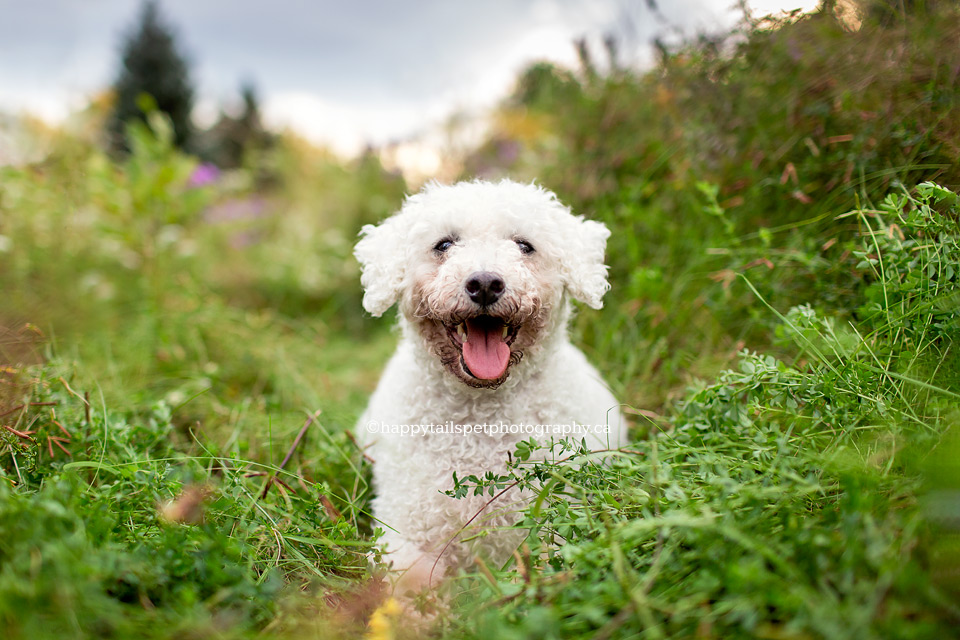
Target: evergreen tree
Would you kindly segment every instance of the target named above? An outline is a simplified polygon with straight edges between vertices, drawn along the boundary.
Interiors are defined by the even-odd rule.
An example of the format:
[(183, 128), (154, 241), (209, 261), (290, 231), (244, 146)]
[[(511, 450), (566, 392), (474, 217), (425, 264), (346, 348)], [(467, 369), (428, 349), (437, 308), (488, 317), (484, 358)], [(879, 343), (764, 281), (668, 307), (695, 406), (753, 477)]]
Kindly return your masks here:
[(222, 110), (218, 120), (209, 130), (200, 133), (197, 137), (197, 152), (204, 161), (212, 163), (222, 169), (234, 169), (247, 166), (256, 170), (258, 182), (261, 178), (268, 181), (272, 179), (264, 173), (263, 154), (271, 149), (275, 143), (275, 136), (266, 130), (262, 123), (257, 92), (255, 87), (249, 80), (241, 86), (241, 105), (235, 116)]
[(241, 88), (241, 96), (243, 103), (243, 111), (240, 117), (240, 121), (243, 125), (244, 129), (248, 132), (248, 137), (255, 138), (260, 135), (262, 128), (260, 116), (259, 101), (255, 86), (250, 82), (245, 82)]
[(152, 97), (156, 109), (167, 114), (172, 122), (177, 146), (190, 149), (193, 133), (190, 116), (193, 105), (194, 92), (190, 81), (188, 64), (185, 58), (178, 50), (174, 32), (163, 21), (154, 0), (150, 0), (143, 5), (138, 26), (127, 37), (122, 49), (122, 68), (114, 85), (115, 104), (107, 126), (112, 148), (119, 151), (128, 150), (125, 134), (126, 123), (135, 118), (144, 120), (142, 95), (146, 94)]

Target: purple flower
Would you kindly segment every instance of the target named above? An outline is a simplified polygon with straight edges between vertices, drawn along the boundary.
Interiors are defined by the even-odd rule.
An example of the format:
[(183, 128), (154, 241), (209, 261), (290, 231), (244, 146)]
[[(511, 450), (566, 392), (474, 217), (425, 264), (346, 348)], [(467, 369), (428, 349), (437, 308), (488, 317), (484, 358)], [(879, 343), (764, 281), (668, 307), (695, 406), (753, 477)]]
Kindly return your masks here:
[(191, 175), (188, 181), (188, 186), (195, 188), (202, 187), (213, 183), (217, 181), (221, 172), (215, 165), (208, 163), (203, 163), (198, 165)]

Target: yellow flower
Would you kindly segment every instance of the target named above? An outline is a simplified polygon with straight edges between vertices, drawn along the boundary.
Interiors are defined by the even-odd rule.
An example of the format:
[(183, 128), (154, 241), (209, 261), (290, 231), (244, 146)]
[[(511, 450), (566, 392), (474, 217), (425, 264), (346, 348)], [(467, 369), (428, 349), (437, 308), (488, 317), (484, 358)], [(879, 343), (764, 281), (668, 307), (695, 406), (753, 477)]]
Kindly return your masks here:
[(395, 636), (394, 629), (395, 631), (394, 621), (402, 614), (402, 609), (397, 600), (391, 597), (384, 601), (372, 614), (368, 624), (368, 631), (365, 637), (368, 640), (394, 640)]

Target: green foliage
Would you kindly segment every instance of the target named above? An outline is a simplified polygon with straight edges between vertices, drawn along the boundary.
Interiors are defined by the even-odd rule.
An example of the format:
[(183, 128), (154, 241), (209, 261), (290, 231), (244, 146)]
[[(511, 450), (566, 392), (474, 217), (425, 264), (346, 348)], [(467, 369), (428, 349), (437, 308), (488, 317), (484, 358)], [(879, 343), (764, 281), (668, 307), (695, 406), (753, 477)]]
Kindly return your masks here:
[[(607, 248), (613, 288), (602, 318), (583, 313), (576, 326), (621, 396), (640, 406), (642, 441), (604, 462), (576, 455), (567, 463), (530, 466), (519, 461), (509, 476), (459, 479), (454, 494), (489, 493), (519, 482), (539, 497), (521, 525), (533, 531), (514, 565), (482, 577), (465, 577), (458, 616), (448, 620), (450, 634), (474, 637), (945, 637), (957, 623), (957, 535), (955, 518), (956, 446), (958, 264), (956, 194), (925, 179), (956, 185), (957, 132), (949, 123), (960, 101), (946, 69), (955, 66), (956, 13), (949, 10), (850, 33), (829, 14), (749, 26), (733, 54), (721, 41), (706, 40), (666, 52), (658, 72), (637, 78), (616, 69), (605, 77), (585, 68), (580, 76), (540, 66), (525, 75), (492, 140), (467, 165), (482, 172), (535, 172), (577, 209), (604, 220), (615, 231)], [(881, 74), (872, 56), (893, 56)], [(721, 369), (739, 351), (736, 369)], [(497, 155), (512, 140), (519, 150)], [(901, 41), (895, 53), (881, 42)]]
[[(88, 407), (63, 379), (64, 368), (56, 363), (24, 371), (15, 426), (23, 435), (4, 430), (0, 471), (0, 625), (11, 639), (73, 636), (166, 638), (229, 626), (231, 638), (260, 628), (275, 617), (279, 603), (296, 595), (286, 584), (308, 589), (322, 578), (332, 589), (342, 577), (355, 579), (366, 575), (365, 551), (373, 544), (359, 539), (357, 504), (341, 502), (339, 480), (346, 469), (356, 474), (359, 455), (349, 452), (343, 439), (332, 439), (325, 454), (335, 457), (320, 467), (326, 475), (313, 482), (299, 476), (300, 489), (290, 487), (296, 476), (280, 467), (218, 454), (209, 443), (201, 447), (172, 424), (170, 407), (160, 402), (144, 413), (120, 416), (104, 408)], [(45, 441), (52, 433), (60, 437), (56, 448)], [(343, 516), (329, 500), (340, 502)], [(55, 429), (48, 414), (57, 416)]]
[[(714, 382), (693, 387), (665, 423), (654, 425), (649, 437), (604, 460), (583, 452), (545, 463), (529, 464), (530, 445), (519, 448), (510, 475), (459, 481), (456, 494), (520, 484), (538, 497), (521, 526), (529, 529), (528, 550), (494, 582), (467, 578), (460, 619), (451, 622), (456, 633), (471, 637), (791, 637), (934, 638), (948, 635), (960, 612), (950, 597), (956, 583), (931, 579), (930, 549), (935, 549), (951, 568), (937, 567), (945, 576), (957, 570), (954, 529), (942, 544), (944, 517), (915, 500), (924, 478), (933, 488), (945, 480), (926, 475), (918, 464), (931, 449), (944, 456), (955, 450), (957, 382), (937, 371), (960, 338), (953, 305), (946, 323), (933, 322), (941, 301), (956, 296), (960, 288), (947, 266), (956, 266), (957, 207), (937, 211), (935, 200), (952, 203), (955, 194), (928, 183), (913, 197), (888, 197), (884, 213), (897, 221), (905, 238), (866, 230), (858, 244), (863, 255), (864, 296), (880, 300), (858, 323), (844, 326), (804, 305), (780, 317), (778, 336), (797, 345), (797, 366), (745, 350), (736, 369), (722, 372)], [(923, 280), (903, 286), (919, 270)], [(947, 475), (952, 489), (958, 477)]]
[[(210, 216), (222, 203), (251, 198), (243, 170), (207, 186), (190, 182), (198, 161), (175, 150), (171, 123), (154, 111), (146, 124), (131, 125), (132, 153), (118, 164), (91, 147), (68, 158), (53, 157), (40, 167), (5, 167), (0, 195), (1, 268), (8, 286), (0, 333), (0, 483), (4, 484), (0, 522), (0, 626), (11, 637), (181, 637), (185, 634), (245, 637), (264, 630), (323, 616), (327, 636), (363, 622), (350, 616), (335, 624), (329, 602), (353, 602), (369, 576), (367, 555), (374, 539), (366, 509), (368, 482), (361, 454), (348, 434), (392, 340), (382, 329), (360, 345), (342, 338), (361, 314), (354, 288), (355, 267), (343, 264), (354, 230), (378, 203), (373, 198), (384, 185), (356, 183), (338, 166), (339, 191), (316, 173), (335, 168), (329, 159), (305, 166), (272, 196), (272, 206), (292, 213), (286, 220), (271, 212), (251, 220), (223, 221)], [(328, 306), (319, 314), (302, 310), (313, 294), (288, 273), (250, 272), (251, 262), (266, 263), (276, 266), (306, 259), (338, 273), (339, 282), (322, 282)], [(269, 309), (261, 299), (236, 296), (232, 278), (251, 273), (257, 278), (245, 286), (269, 288), (270, 278), (300, 299)], [(308, 240), (322, 237), (345, 249), (320, 261), (311, 251), (291, 256), (284, 245), (294, 233)], [(198, 499), (199, 522), (169, 522), (161, 515)], [(251, 222), (259, 234), (256, 245), (233, 247), (231, 240)], [(320, 410), (282, 470), (279, 466), (308, 415)], [(275, 150), (284, 162), (300, 161), (296, 141), (286, 141)], [(304, 207), (323, 188), (330, 188), (324, 212)], [(346, 228), (331, 230), (328, 215), (342, 212)], [(37, 352), (50, 362), (31, 368)], [(18, 332), (24, 318), (37, 322)]]
[[(819, 16), (749, 23), (732, 39), (702, 39), (662, 53), (654, 72), (599, 71), (583, 44), (579, 73), (543, 64), (530, 68), (499, 114), (490, 140), (466, 165), (472, 173), (537, 177), (577, 211), (604, 221), (613, 231), (607, 251), (612, 288), (602, 312), (578, 314), (573, 331), (637, 422), (630, 447), (597, 457), (560, 442), (543, 464), (534, 442), (521, 443), (509, 474), (457, 476), (451, 499), (480, 492), (491, 499), (518, 483), (537, 496), (519, 523), (530, 533), (511, 563), (458, 576), (450, 606), (434, 619), (438, 637), (632, 637), (947, 638), (958, 623), (960, 400), (960, 237), (957, 186), (957, 14), (950, 6), (930, 8), (847, 31), (829, 4)], [(395, 209), (407, 187), (369, 154), (348, 166), (286, 134), (205, 185), (196, 180), (197, 161), (177, 151), (177, 128), (160, 108), (130, 127), (130, 155), (116, 162), (79, 140), (64, 139), (53, 156), (36, 166), (0, 168), (0, 268), (5, 286), (0, 326), (0, 625), (7, 637), (357, 637), (382, 598), (370, 516), (367, 467), (349, 432), (395, 342), (383, 322), (363, 317), (351, 248), (358, 229)]]
[(932, 6), (883, 27), (869, 21), (854, 32), (844, 25), (829, 2), (817, 15), (748, 21), (736, 32), (662, 49), (657, 69), (638, 75), (613, 64), (606, 75), (587, 65), (577, 73), (540, 63), (521, 76), (513, 97), (504, 104), (489, 142), (467, 161), (467, 171), (492, 176), (504, 174), (534, 178), (553, 189), (576, 210), (604, 221), (615, 231), (608, 244), (611, 281), (617, 283), (605, 301), (605, 318), (598, 324), (589, 313), (577, 322), (580, 334), (623, 387), (621, 395), (655, 411), (676, 399), (692, 376), (711, 377), (744, 346), (767, 348), (773, 326), (736, 274), (746, 271), (757, 290), (779, 309), (819, 299), (842, 314), (858, 313), (858, 275), (846, 252), (861, 223), (857, 216), (837, 217), (858, 207), (874, 211), (888, 194), (931, 180), (955, 189), (960, 183), (956, 160), (960, 151), (960, 91), (952, 71), (960, 62), (954, 42), (960, 30), (956, 8)]

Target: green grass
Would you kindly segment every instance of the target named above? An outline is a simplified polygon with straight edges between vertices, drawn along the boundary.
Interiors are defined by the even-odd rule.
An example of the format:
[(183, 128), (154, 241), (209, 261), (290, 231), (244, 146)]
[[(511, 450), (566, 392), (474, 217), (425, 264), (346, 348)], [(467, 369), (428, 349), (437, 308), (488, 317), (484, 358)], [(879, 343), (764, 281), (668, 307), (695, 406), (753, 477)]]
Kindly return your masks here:
[[(465, 579), (463, 616), (450, 623), (455, 635), (474, 637), (561, 637), (599, 634), (603, 637), (946, 637), (960, 610), (955, 604), (957, 535), (941, 502), (931, 502), (923, 495), (956, 496), (956, 444), (958, 380), (943, 375), (943, 368), (957, 366), (952, 351), (957, 328), (957, 209), (940, 216), (930, 204), (939, 198), (956, 202), (954, 195), (927, 183), (919, 200), (892, 196), (874, 218), (873, 228), (898, 224), (906, 239), (869, 229), (860, 241), (864, 254), (875, 251), (861, 266), (868, 274), (867, 297), (876, 300), (858, 326), (819, 316), (809, 305), (782, 314), (772, 307), (781, 340), (797, 346), (794, 365), (744, 350), (736, 367), (690, 389), (665, 422), (647, 425), (647, 435), (609, 463), (517, 465), (515, 472), (493, 483), (494, 488), (516, 481), (541, 495), (522, 525), (530, 529), (526, 550), (506, 572)], [(931, 573), (933, 558), (941, 558), (949, 564)], [(492, 484), (472, 480), (478, 491)], [(910, 283), (917, 270), (928, 277)], [(939, 241), (922, 242), (914, 233)]]
[[(325, 452), (321, 476), (225, 454), (172, 424), (170, 407), (160, 402), (138, 416), (121, 417), (70, 393), (54, 363), (19, 379), (26, 407), (18, 412), (14, 428), (30, 437), (7, 432), (5, 468), (11, 471), (0, 488), (0, 521), (3, 526), (0, 621), (7, 637), (178, 637), (223, 632), (236, 636), (258, 630), (273, 620), (283, 599), (322, 580), (326, 589), (337, 589), (367, 574), (365, 553), (371, 549), (368, 519), (363, 516), (360, 499), (367, 486), (360, 471), (361, 457), (342, 434), (330, 435), (318, 419), (310, 438), (311, 450)], [(190, 510), (191, 493), (207, 496), (195, 517)], [(340, 503), (339, 514), (323, 510), (323, 500)], [(56, 436), (69, 454), (47, 439)], [(275, 483), (263, 494), (272, 476), (286, 484)], [(311, 462), (303, 455), (297, 465)]]
[[(733, 51), (707, 39), (665, 52), (655, 72), (531, 69), (501, 110), (500, 129), (466, 164), (469, 172), (538, 177), (578, 211), (604, 221), (613, 231), (608, 250), (612, 288), (603, 310), (578, 312), (572, 330), (634, 417), (631, 446), (602, 461), (568, 448), (564, 460), (532, 465), (525, 445), (506, 477), (460, 479), (460, 494), (520, 483), (538, 495), (520, 524), (530, 535), (508, 565), (463, 572), (450, 587), (450, 607), (436, 618), (436, 637), (943, 638), (960, 624), (960, 538), (956, 507), (960, 481), (960, 355), (960, 236), (956, 169), (958, 90), (947, 71), (956, 65), (956, 12), (845, 31), (827, 16), (746, 28)], [(349, 433), (396, 342), (388, 320), (364, 318), (351, 246), (359, 227), (396, 207), (406, 186), (368, 157), (348, 167), (287, 137), (263, 160), (278, 178), (268, 192), (254, 193), (254, 167), (229, 174), (217, 185), (193, 189), (187, 180), (197, 161), (174, 151), (163, 120), (133, 130), (133, 156), (112, 161), (84, 139), (60, 133), (52, 156), (36, 166), (0, 168), (0, 270), (5, 284), (0, 333), (0, 626), (4, 638), (359, 637), (383, 595), (369, 506), (369, 468)], [(415, 633), (396, 621), (386, 636)]]

